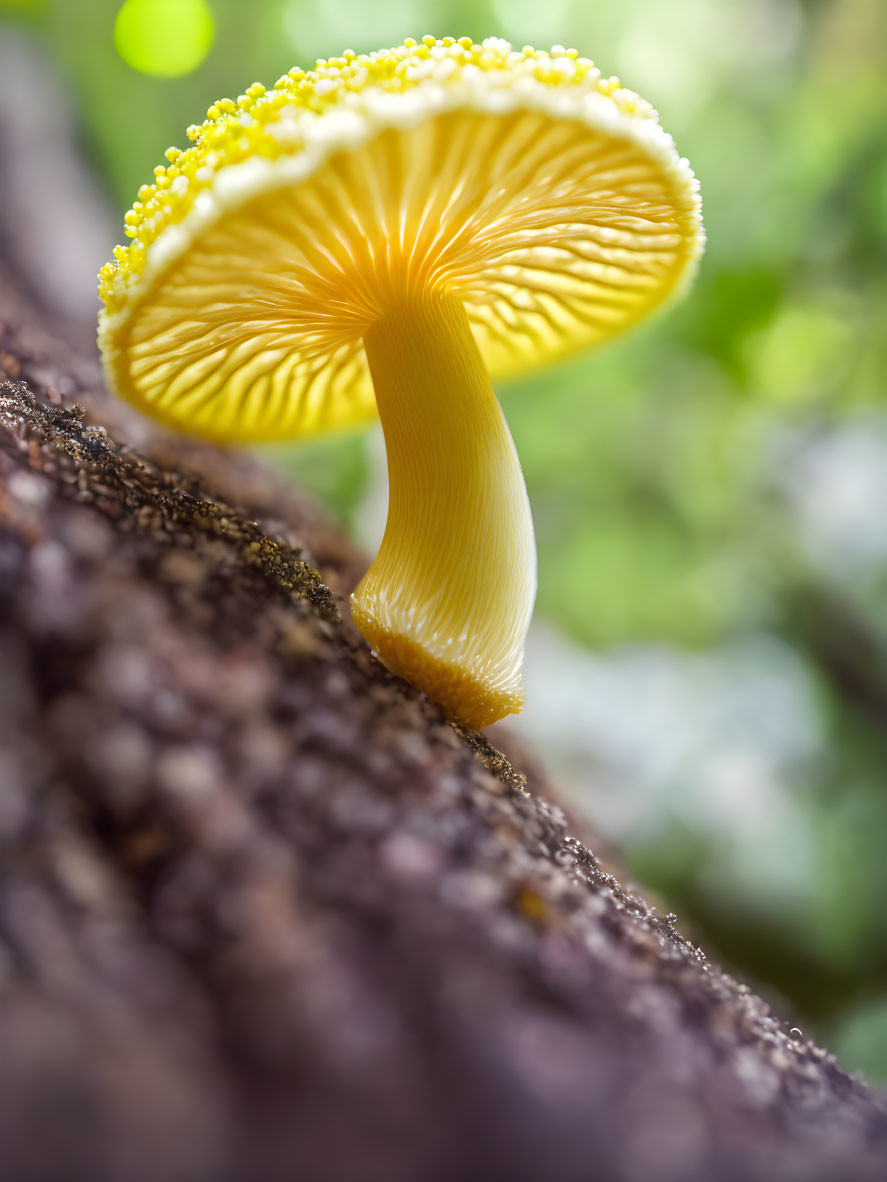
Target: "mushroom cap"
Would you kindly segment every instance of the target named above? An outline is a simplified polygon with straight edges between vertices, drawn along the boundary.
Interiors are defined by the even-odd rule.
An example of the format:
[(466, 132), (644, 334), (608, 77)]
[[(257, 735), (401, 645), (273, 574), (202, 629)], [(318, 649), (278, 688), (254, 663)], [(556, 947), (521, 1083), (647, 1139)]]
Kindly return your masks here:
[(570, 49), (514, 51), (504, 40), (425, 39), (388, 50), (319, 61), (314, 71), (291, 70), (269, 91), (257, 83), (236, 100), (213, 103), (202, 126), (187, 129), (192, 147), (171, 150), (125, 219), (130, 245), (119, 246), (100, 274), (99, 340), (109, 381), (119, 394), (167, 424), (220, 440), (255, 441), (298, 437), (371, 419), (376, 407), (361, 338), (388, 304), (420, 290), (448, 291), (460, 297), (492, 379), (524, 372), (609, 339), (638, 321), (683, 284), (704, 247), (698, 184), (650, 105)]

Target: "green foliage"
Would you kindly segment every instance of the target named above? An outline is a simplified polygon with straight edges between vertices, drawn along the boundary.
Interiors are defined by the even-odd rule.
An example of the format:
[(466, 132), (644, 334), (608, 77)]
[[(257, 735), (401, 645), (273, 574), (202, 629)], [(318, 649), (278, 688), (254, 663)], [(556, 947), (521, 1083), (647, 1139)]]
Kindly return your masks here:
[(136, 70), (161, 77), (175, 77), (190, 73), (204, 60), (212, 44), (214, 29), (211, 14), (204, 0), (125, 0), (116, 17), (114, 29), (114, 42), (120, 57)]
[(267, 457), (278, 464), (302, 487), (311, 490), (337, 519), (349, 529), (355, 526), (355, 515), (367, 486), (369, 467), (363, 435), (349, 434), (336, 437), (320, 437), (306, 442), (298, 447), (271, 447), (264, 449)]

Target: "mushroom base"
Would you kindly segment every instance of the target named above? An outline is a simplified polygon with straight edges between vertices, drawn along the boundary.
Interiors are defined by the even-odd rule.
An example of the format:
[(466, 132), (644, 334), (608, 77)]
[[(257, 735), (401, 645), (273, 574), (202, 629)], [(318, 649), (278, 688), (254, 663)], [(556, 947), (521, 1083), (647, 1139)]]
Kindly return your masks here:
[(408, 637), (393, 633), (366, 613), (352, 599), (352, 616), (356, 626), (386, 668), (421, 689), (442, 707), (447, 717), (473, 730), (480, 730), (509, 714), (521, 712), (525, 699), (522, 692), (496, 688), (455, 664), (441, 661)]

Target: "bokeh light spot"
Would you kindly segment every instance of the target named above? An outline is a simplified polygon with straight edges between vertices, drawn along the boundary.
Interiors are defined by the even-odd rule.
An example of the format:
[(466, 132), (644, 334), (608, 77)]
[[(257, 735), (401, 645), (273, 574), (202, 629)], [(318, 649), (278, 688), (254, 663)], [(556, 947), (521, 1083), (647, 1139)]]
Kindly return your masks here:
[(125, 0), (117, 15), (114, 28), (114, 40), (118, 53), (129, 66), (143, 73), (163, 77), (176, 77), (190, 73), (202, 63), (211, 48), (214, 34), (213, 18), (205, 0)]

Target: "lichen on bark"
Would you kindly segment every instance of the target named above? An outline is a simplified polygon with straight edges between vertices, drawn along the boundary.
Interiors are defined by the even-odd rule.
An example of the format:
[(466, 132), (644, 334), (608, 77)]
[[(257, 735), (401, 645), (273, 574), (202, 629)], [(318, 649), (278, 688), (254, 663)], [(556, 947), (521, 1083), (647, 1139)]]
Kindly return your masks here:
[(92, 356), (70, 348), (12, 282), (0, 285), (0, 356), (13, 380), (0, 389), (0, 1152), (5, 1180), (46, 1177), (97, 1182), (281, 1180), (298, 1176), (333, 1181), (499, 1178), (520, 1182), (760, 1180), (882, 1179), (887, 1158), (885, 1098), (842, 1070), (829, 1053), (804, 1040), (600, 864), (582, 821), (568, 821), (543, 777), (518, 754), (507, 760), (486, 737), (449, 726), (436, 707), (374, 662), (339, 607), (360, 576), (362, 558), (311, 502), (250, 459), (162, 436), (106, 398)]

